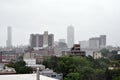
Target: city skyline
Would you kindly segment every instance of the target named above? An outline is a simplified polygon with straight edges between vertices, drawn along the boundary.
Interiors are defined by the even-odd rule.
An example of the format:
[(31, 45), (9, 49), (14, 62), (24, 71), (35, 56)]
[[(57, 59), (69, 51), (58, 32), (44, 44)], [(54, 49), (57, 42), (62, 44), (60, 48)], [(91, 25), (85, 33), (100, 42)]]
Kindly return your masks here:
[[(30, 34), (41, 34), (41, 33), (31, 33), (28, 35), (28, 37), (27, 37), (28, 39), (27, 39), (27, 44), (18, 44), (16, 45), (14, 44), (13, 46), (24, 46), (24, 45), (30, 45), (30, 43), (29, 43), (29, 36)], [(75, 41), (74, 44), (76, 44), (79, 43), (79, 41), (86, 41), (86, 40), (89, 40), (89, 38), (92, 38), (92, 37), (99, 37), (99, 36), (92, 36), (87, 39), (81, 39), (81, 40), (79, 40), (77, 39), (78, 41)], [(67, 33), (67, 30), (69, 26), (67, 26), (67, 28), (66, 28), (66, 37), (64, 38), (67, 41), (67, 35), (68, 33)], [(6, 40), (5, 46), (2, 45), (0, 45), (1, 47), (7, 47), (7, 40)], [(118, 47), (119, 45), (115, 43), (115, 44), (111, 45), (111, 46), (115, 46)], [(7, 38), (6, 39), (8, 38), (8, 29), (9, 27), (7, 27)], [(59, 42), (59, 39), (61, 39), (61, 38), (59, 38), (57, 39), (55, 38), (55, 41), (58, 41)], [(12, 41), (12, 39), (11, 39), (11, 43), (10, 44), (12, 45), (12, 42), (15, 43), (15, 42), (13, 42), (14, 40)], [(106, 43), (109, 43), (107, 42), (108, 40), (106, 40)], [(104, 34), (100, 34), (100, 35), (104, 35)], [(46, 31), (43, 31), (42, 33)], [(11, 35), (11, 38), (12, 38), (12, 35)], [(109, 46), (110, 44), (107, 44)], [(11, 27), (10, 27), (11, 28)], [(73, 27), (74, 28), (74, 27)], [(11, 33), (12, 34), (12, 33)], [(50, 34), (51, 34), (51, 33)], [(106, 35), (107, 36), (107, 35)], [(13, 37), (14, 37), (14, 36)], [(55, 37), (55, 36), (54, 36)], [(67, 43), (67, 42), (66, 42)]]
[(120, 1), (116, 0), (102, 0), (98, 1), (94, 0), (57, 0), (59, 1), (53, 0), (24, 0), (17, 1), (15, 0), (1, 0), (0, 3), (0, 29), (0, 46), (6, 47), (7, 33), (7, 28), (8, 26), (12, 26), (13, 33), (12, 38), (13, 42), (13, 46), (22, 45), (28, 45), (29, 43), (29, 35), (32, 33), (41, 33), (45, 31), (49, 31), (49, 32), (54, 34), (55, 36), (55, 41), (60, 39), (63, 38), (67, 40), (67, 26), (72, 25), (74, 26), (75, 30), (75, 43), (79, 43), (79, 41), (86, 40), (87, 40), (91, 37), (97, 37), (100, 35), (106, 35), (107, 37), (107, 45), (120, 46), (120, 36), (119, 38), (120, 31), (119, 33), (120, 27), (120, 22), (119, 24), (120, 18), (120, 4), (119, 6)]

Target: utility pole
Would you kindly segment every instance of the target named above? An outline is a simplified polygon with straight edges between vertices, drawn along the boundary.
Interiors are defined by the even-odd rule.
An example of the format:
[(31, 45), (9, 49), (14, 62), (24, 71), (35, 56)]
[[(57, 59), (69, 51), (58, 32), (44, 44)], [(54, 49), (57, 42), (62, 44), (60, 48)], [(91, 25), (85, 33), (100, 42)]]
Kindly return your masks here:
[(37, 80), (40, 80), (39, 69), (38, 67), (37, 70)]

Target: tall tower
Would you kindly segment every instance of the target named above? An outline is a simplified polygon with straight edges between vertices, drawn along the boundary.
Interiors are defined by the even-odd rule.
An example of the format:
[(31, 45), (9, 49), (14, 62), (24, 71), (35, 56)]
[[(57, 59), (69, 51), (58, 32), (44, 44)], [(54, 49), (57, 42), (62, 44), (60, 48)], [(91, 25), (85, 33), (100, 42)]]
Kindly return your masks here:
[(71, 48), (73, 46), (74, 42), (74, 27), (72, 26), (68, 26), (67, 31), (67, 40), (68, 48)]
[(45, 31), (43, 35), (43, 45), (44, 43), (43, 47), (47, 47), (48, 45), (48, 31)]
[(7, 37), (6, 46), (9, 48), (13, 47), (12, 46), (12, 28), (9, 26), (7, 29)]
[(49, 34), (48, 37), (48, 46), (53, 47), (54, 45), (54, 35), (53, 34)]
[(106, 35), (100, 35), (100, 47), (102, 48), (106, 47)]

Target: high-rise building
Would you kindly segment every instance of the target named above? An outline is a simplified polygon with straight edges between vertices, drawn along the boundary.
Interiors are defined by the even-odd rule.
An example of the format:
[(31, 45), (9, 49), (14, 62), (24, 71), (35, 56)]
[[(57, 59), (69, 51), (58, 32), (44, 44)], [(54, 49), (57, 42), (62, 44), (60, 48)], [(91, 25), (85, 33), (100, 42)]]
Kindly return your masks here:
[(43, 35), (39, 35), (39, 47), (43, 47)]
[(89, 41), (79, 41), (81, 49), (89, 48)]
[(52, 46), (53, 48), (54, 42), (54, 35), (53, 34), (49, 34), (48, 37), (48, 46)]
[(100, 35), (100, 48), (104, 48), (106, 45), (106, 35)]
[(39, 48), (46, 47), (53, 47), (54, 43), (54, 35), (52, 34), (48, 34), (47, 30), (46, 32), (45, 30), (44, 34), (31, 34), (30, 37), (30, 46), (34, 48), (36, 47), (38, 48), (41, 47)]
[(94, 38), (90, 38), (89, 41), (89, 48), (92, 49), (99, 49), (100, 45), (99, 44), (99, 37), (92, 37)]
[(6, 46), (9, 48), (13, 47), (12, 46), (12, 28), (9, 26), (7, 29), (7, 37)]
[(36, 35), (32, 34), (30, 36), (30, 45), (31, 47), (35, 47), (36, 45)]
[(89, 47), (92, 49), (96, 49), (105, 48), (106, 46), (106, 35), (100, 35), (100, 37), (94, 37), (89, 39)]
[(43, 46), (46, 47), (48, 46), (48, 31), (45, 31), (43, 35)]
[(74, 44), (74, 27), (72, 26), (68, 26), (67, 31), (67, 42), (68, 48), (71, 48)]

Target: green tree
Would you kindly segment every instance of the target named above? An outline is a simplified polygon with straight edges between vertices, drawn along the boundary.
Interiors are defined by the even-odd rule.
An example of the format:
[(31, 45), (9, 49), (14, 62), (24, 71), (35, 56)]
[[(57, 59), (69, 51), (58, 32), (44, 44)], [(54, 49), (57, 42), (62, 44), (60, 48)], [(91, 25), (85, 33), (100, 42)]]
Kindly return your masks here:
[(81, 74), (79, 75), (82, 75), (82, 79), (87, 80), (94, 80), (94, 69), (90, 67), (85, 67), (81, 70)]
[(109, 50), (104, 48), (105, 49), (101, 49), (100, 52), (101, 52), (103, 57), (108, 57), (108, 54), (110, 54), (110, 51)]
[(120, 80), (120, 76), (116, 77), (111, 80)]
[(15, 63), (10, 62), (9, 64), (5, 65), (9, 67), (15, 68), (16, 73), (19, 74), (23, 74), (32, 73), (32, 71), (33, 71), (31, 67), (27, 67), (25, 61), (19, 61)]
[(68, 80), (79, 80), (80, 78), (79, 77), (79, 73), (69, 73), (68, 75), (67, 73), (67, 78), (64, 79)]
[(90, 56), (86, 57), (76, 56), (63, 56), (59, 57), (51, 57), (44, 59), (43, 64), (49, 68), (53, 69), (54, 71), (59, 73), (63, 73), (64, 80), (73, 80), (71, 79), (76, 80), (105, 80), (106, 78), (105, 73), (106, 75), (106, 68), (107, 70), (109, 63), (110, 65), (110, 61), (107, 59), (103, 58), (95, 60), (96, 59), (94, 59)]
[(105, 80), (106, 75), (105, 77), (105, 71), (101, 69), (96, 69), (95, 72), (95, 80)]

